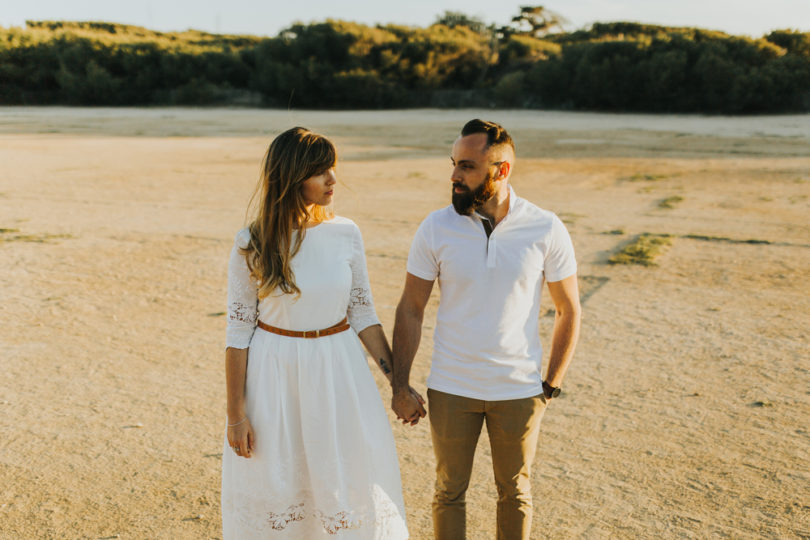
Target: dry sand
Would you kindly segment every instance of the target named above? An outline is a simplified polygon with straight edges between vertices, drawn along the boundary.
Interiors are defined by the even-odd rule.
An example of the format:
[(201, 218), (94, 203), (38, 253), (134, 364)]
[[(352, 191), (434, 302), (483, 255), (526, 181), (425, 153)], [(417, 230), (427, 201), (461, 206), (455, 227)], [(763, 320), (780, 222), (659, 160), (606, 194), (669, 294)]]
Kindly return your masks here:
[[(274, 133), (303, 123), (336, 139), (341, 155), (336, 211), (357, 221), (364, 235), (376, 306), (389, 336), (412, 234), (425, 214), (449, 202), (449, 147), (463, 121), (476, 116), (499, 120), (514, 133), (519, 155), (513, 183), (518, 194), (560, 215), (569, 226), (578, 255), (584, 304), (582, 337), (561, 398), (546, 413), (533, 478), (535, 501), (534, 538), (810, 538), (810, 362), (807, 345), (810, 319), (810, 116), (715, 118), (495, 111), (292, 112), (251, 110), (0, 108), (0, 538), (219, 538), (219, 476), (224, 416), (223, 350), (226, 259), (256, 180), (261, 156)], [(426, 421), (413, 428), (393, 423), (400, 459), (410, 528), (414, 539), (431, 538), (430, 504), (434, 464)], [(480, 443), (468, 500), (469, 538), (493, 539), (495, 492), (486, 433)], [(641, 232), (673, 234), (671, 246), (654, 267), (610, 266), (607, 258)], [(432, 299), (414, 372), (415, 387), (422, 389), (428, 372), (436, 299)], [(546, 345), (553, 317), (543, 316), (539, 324)], [(375, 371), (386, 408), (391, 394)], [(659, 208), (661, 199), (680, 196), (673, 208)]]

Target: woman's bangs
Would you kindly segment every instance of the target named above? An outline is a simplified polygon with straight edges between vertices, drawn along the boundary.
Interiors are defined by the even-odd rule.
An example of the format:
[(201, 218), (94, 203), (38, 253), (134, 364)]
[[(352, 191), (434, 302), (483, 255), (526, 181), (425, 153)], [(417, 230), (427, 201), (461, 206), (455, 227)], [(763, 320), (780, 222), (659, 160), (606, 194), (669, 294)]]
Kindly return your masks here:
[(324, 173), (335, 166), (337, 161), (337, 153), (333, 144), (327, 139), (321, 136), (317, 136), (310, 148), (309, 157), (307, 155), (308, 167), (312, 173), (307, 176), (316, 176)]

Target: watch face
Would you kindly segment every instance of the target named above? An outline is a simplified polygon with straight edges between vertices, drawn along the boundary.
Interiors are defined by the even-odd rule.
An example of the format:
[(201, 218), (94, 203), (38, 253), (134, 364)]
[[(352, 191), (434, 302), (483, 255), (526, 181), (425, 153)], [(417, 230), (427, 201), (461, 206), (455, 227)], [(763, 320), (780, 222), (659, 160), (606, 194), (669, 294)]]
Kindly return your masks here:
[(543, 388), (543, 392), (545, 396), (547, 391), (551, 394), (546, 396), (549, 398), (555, 398), (560, 395), (561, 388), (552, 386), (545, 381), (544, 380), (542, 384)]

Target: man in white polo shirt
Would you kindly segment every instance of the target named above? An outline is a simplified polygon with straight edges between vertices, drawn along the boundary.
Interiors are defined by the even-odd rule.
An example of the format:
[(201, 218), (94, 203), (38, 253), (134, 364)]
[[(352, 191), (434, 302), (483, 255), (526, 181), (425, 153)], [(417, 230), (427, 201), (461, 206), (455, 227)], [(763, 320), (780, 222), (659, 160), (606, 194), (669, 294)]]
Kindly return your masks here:
[[(431, 213), (420, 225), (410, 249), (405, 287), (397, 309), (393, 340), (394, 360), (392, 408), (403, 421), (415, 424), (427, 413), (409, 390), (409, 372), (420, 341), (424, 310), (436, 278), (441, 290), (428, 388), (428, 405), (437, 472), (433, 505), (434, 538), (441, 540), (466, 538), (465, 494), (469, 483), (475, 448), (484, 422), (489, 435), (495, 479), (499, 496), (497, 506), (497, 539), (529, 539), (532, 509), (530, 471), (537, 443), (540, 420), (548, 403), (558, 394), (579, 333), (580, 312), (574, 252), (568, 232), (557, 216), (517, 196), (508, 182), (516, 159), (512, 139), (500, 125), (475, 119), (466, 124), (452, 148), (452, 205)], [(542, 348), (538, 333), (541, 290), (546, 282), (556, 313), (546, 378), (542, 379)]]

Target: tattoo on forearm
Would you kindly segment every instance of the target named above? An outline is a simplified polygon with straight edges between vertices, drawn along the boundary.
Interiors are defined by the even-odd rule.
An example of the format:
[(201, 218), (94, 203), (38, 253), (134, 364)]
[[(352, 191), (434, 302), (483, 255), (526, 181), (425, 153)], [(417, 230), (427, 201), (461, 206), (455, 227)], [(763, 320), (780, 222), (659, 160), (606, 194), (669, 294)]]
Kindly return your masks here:
[(385, 374), (387, 374), (391, 373), (391, 370), (387, 363), (383, 358), (380, 358), (379, 361), (380, 366)]

